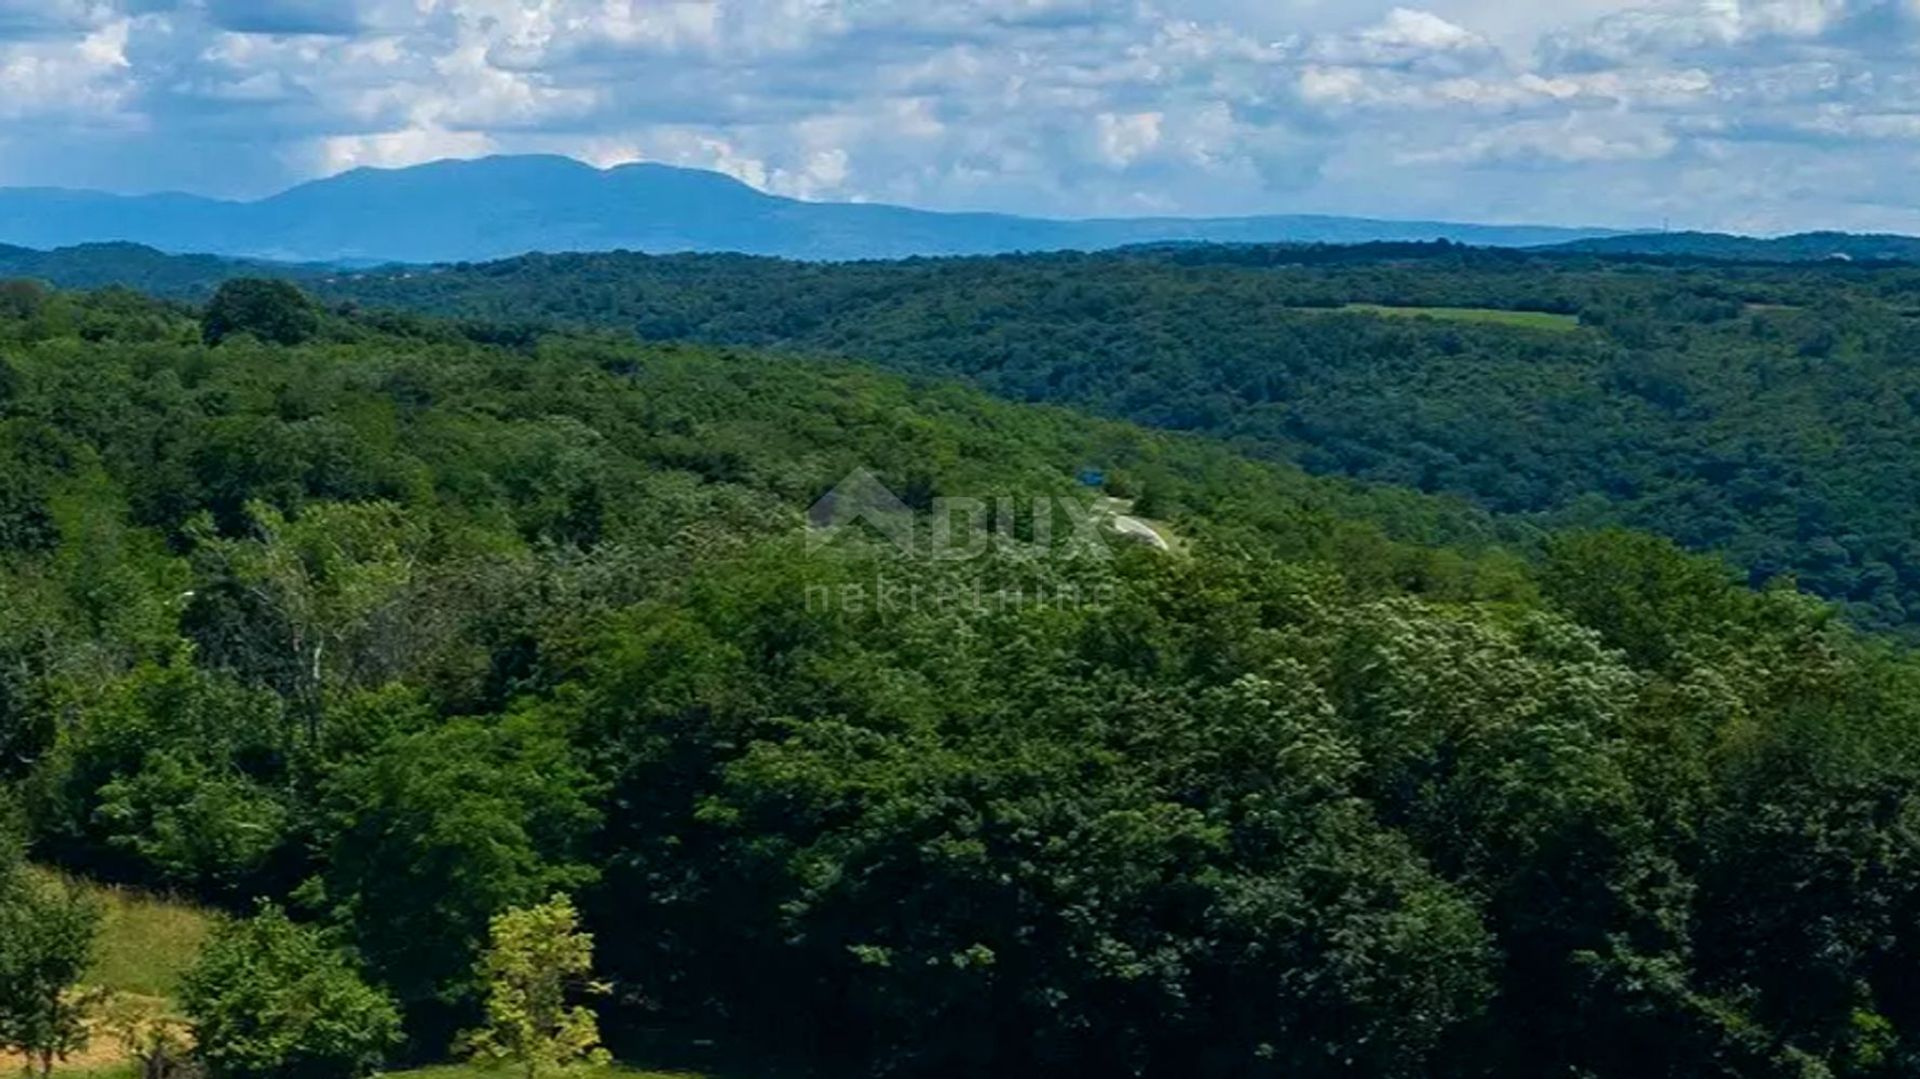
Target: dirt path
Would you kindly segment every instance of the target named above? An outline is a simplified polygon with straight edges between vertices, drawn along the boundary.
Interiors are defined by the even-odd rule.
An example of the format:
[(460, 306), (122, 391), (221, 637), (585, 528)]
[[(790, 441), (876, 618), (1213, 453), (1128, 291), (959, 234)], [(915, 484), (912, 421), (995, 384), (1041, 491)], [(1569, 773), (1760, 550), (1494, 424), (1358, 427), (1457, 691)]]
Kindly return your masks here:
[(1133, 502), (1111, 498), (1100, 498), (1094, 504), (1095, 512), (1106, 515), (1108, 525), (1116, 532), (1129, 539), (1168, 553), (1174, 550), (1173, 542), (1162, 529), (1147, 521), (1132, 515)]

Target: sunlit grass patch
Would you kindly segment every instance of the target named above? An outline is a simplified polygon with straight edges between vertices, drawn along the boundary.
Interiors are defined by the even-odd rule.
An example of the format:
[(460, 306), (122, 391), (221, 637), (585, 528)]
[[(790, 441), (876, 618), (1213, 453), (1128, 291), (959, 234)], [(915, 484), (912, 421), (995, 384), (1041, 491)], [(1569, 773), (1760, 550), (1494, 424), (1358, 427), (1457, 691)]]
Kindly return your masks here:
[(1572, 332), (1580, 327), (1578, 316), (1541, 312), (1478, 308), (1432, 307), (1400, 307), (1375, 304), (1353, 303), (1336, 309), (1343, 312), (1398, 318), (1425, 318), (1441, 321), (1487, 324), (1555, 332)]
[(96, 897), (102, 906), (103, 919), (96, 942), (94, 961), (86, 980), (90, 984), (121, 993), (157, 998), (172, 998), (181, 975), (192, 965), (212, 925), (214, 915), (194, 905), (122, 887), (82, 881), (81, 886)]

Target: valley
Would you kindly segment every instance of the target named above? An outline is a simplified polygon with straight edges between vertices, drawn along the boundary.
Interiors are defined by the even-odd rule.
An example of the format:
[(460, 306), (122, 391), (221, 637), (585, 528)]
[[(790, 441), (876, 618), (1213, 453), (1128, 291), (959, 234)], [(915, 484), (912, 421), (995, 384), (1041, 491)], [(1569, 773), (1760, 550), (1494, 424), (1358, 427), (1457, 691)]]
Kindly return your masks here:
[[(0, 292), (0, 748), (35, 857), (88, 879), (128, 881), (223, 913), (193, 956), (117, 943), (134, 924), (157, 942), (196, 922), (109, 905), (100, 962), (152, 990), (188, 962), (182, 1009), (211, 1045), (251, 1048), (221, 1018), (314, 993), (343, 1030), (338, 1067), (456, 1063), (491, 991), (473, 972), (498, 918), (575, 895), (607, 993), (587, 1014), (619, 1059), (712, 1071), (948, 1074), (1070, 1060), (1075, 1070), (1314, 1075), (1334, 1056), (1370, 1074), (1534, 1074), (1543, 1066), (1623, 1074), (1656, 1053), (1680, 1071), (1847, 1056), (1868, 999), (1875, 1030), (1899, 1028), (1906, 930), (1880, 917), (1920, 896), (1899, 838), (1920, 782), (1920, 672), (1889, 601), (1831, 603), (1783, 581), (1756, 590), (1739, 542), (1686, 551), (1631, 524), (1570, 461), (1618, 462), (1635, 438), (1714, 429), (1759, 469), (1809, 458), (1815, 432), (1713, 417), (1705, 387), (1745, 379), (1821, 422), (1856, 467), (1874, 443), (1861, 401), (1897, 409), (1899, 379), (1902, 277), (1767, 271), (1686, 277), (1584, 262), (1561, 269), (1449, 249), (1324, 266), (1194, 266), (1197, 253), (802, 269), (780, 262), (611, 256), (312, 281), (228, 280), (203, 304), (12, 283)], [(966, 542), (951, 509), (1087, 498), (1144, 541), (1075, 546), (1071, 519), (1008, 544)], [(1577, 330), (1297, 309), (1340, 293), (1400, 307), (1578, 313)], [(876, 544), (817, 546), (809, 516), (852, 475), (871, 477)], [(1649, 471), (1642, 481), (1735, 498), (1753, 533), (1824, 548), (1804, 530), (1768, 534), (1767, 494), (1735, 471), (1704, 487)], [(1622, 1001), (1648, 962), (1678, 978), (1659, 1009)], [(1898, 476), (1825, 464), (1821, 491)], [(1854, 541), (1892, 502), (1844, 508)], [(318, 1045), (293, 1009), (276, 1045)], [(1807, 925), (1873, 942), (1843, 955)], [(1738, 1023), (1671, 1025), (1705, 1007)]]

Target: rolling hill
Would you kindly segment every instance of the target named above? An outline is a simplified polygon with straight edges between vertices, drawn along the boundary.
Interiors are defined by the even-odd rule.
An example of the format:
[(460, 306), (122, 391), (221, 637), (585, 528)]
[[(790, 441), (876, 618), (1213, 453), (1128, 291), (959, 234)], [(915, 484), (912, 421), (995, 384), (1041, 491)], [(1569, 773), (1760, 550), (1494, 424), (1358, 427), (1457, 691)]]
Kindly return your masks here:
[(1920, 262), (1920, 238), (1888, 234), (1857, 234), (1831, 231), (1811, 232), (1768, 238), (1692, 231), (1669, 233), (1637, 233), (1584, 239), (1556, 246), (1556, 251), (1603, 255), (1640, 255), (1736, 262), (1788, 263), (1826, 261)]
[(1199, 241), (1224, 243), (1418, 241), (1441, 239), (1495, 246), (1540, 246), (1610, 235), (1607, 231), (1293, 215), (1210, 219), (1154, 218), (1062, 221), (978, 213), (937, 213), (886, 205), (807, 202), (769, 195), (723, 174), (652, 164), (631, 164), (603, 170), (560, 156), (516, 156), (436, 163), (396, 170), (358, 169), (249, 203), (170, 194), (131, 197), (43, 188), (0, 190), (0, 242), (38, 248), (127, 240), (169, 251), (301, 261), (422, 262), (482, 260), (536, 251), (635, 250), (649, 252), (715, 251), (830, 260), (1108, 248), (1148, 242)]

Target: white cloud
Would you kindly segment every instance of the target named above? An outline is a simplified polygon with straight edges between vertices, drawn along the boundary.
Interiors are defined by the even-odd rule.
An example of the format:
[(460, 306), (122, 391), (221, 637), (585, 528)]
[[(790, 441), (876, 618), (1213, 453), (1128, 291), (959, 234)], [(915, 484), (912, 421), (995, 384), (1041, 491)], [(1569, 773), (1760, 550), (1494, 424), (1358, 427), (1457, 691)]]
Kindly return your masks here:
[(1876, 51), (1889, 45), (1911, 51), (1914, 33), (1920, 29), (1920, 5), (1910, 0), (1668, 0), (1662, 3), (1615, 13), (1590, 25), (1549, 35), (1543, 47), (1548, 63), (1563, 67), (1632, 65), (1652, 58), (1712, 54), (1724, 59), (1771, 60), (1784, 55), (1802, 55), (1825, 49)]
[(1625, 115), (1602, 117), (1591, 114), (1575, 114), (1564, 119), (1547, 121), (1528, 120), (1481, 132), (1465, 142), (1436, 149), (1406, 153), (1401, 160), (1410, 165), (1457, 164), (1476, 166), (1508, 165), (1563, 166), (1626, 161), (1653, 161), (1672, 155), (1680, 142), (1661, 125)]
[(1342, 66), (1395, 67), (1447, 72), (1477, 69), (1498, 61), (1498, 52), (1486, 38), (1427, 11), (1396, 7), (1377, 23), (1352, 33), (1319, 37), (1307, 51), (1316, 62)]
[[(714, 168), (785, 195), (1049, 213), (1322, 211), (1641, 223), (1650, 207), (1693, 224), (1800, 218), (1808, 225), (1906, 217), (1920, 200), (1886, 178), (1920, 137), (1920, 0), (1398, 0), (629, 0), (0, 0), (0, 180), (257, 193), (328, 170), (493, 152), (562, 152), (601, 164), (643, 159)], [(1538, 181), (1542, 169), (1568, 178), (1579, 199)]]
[(450, 158), (468, 158), (484, 156), (496, 149), (498, 145), (488, 136), (479, 132), (452, 132), (440, 129), (423, 128), (364, 135), (334, 136), (323, 138), (319, 145), (319, 167), (328, 174), (359, 167), (394, 168)]
[(1164, 114), (1159, 112), (1143, 112), (1126, 115), (1103, 113), (1097, 117), (1096, 129), (1100, 152), (1106, 162), (1115, 167), (1125, 167), (1155, 149), (1161, 143)]
[(125, 52), (130, 24), (122, 18), (87, 30), (71, 41), (31, 39), (0, 46), (0, 120), (85, 122), (121, 126), (138, 120), (125, 112), (125, 103), (130, 94), (129, 65)]

